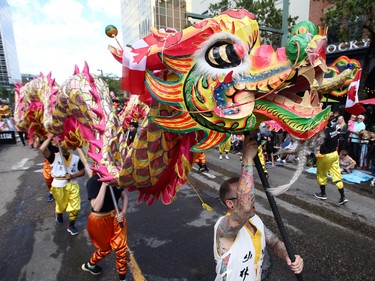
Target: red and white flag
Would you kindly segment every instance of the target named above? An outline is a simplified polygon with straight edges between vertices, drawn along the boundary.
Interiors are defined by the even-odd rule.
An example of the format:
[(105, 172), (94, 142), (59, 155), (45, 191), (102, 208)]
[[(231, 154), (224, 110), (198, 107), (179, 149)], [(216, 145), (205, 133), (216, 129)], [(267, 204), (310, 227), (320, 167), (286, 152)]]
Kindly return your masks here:
[(351, 83), (348, 90), (346, 103), (345, 107), (345, 111), (353, 115), (358, 115), (363, 113), (367, 110), (359, 103), (358, 95), (358, 92), (359, 88), (362, 69), (359, 69), (354, 79)]
[(132, 94), (136, 94), (140, 95), (144, 93), (144, 81), (146, 70), (147, 55), (150, 46), (142, 39), (134, 43), (131, 48), (125, 49), (124, 48), (122, 64), (123, 65), (122, 76), (122, 88)]

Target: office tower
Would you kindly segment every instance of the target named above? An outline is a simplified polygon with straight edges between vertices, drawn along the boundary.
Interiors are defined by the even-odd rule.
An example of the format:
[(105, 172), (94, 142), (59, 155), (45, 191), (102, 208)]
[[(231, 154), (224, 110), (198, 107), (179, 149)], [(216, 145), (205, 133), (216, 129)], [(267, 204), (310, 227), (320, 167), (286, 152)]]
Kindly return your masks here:
[(11, 90), (13, 85), (18, 82), (21, 82), (21, 77), (14, 36), (12, 20), (10, 8), (6, 0), (0, 0), (0, 84), (9, 90)]

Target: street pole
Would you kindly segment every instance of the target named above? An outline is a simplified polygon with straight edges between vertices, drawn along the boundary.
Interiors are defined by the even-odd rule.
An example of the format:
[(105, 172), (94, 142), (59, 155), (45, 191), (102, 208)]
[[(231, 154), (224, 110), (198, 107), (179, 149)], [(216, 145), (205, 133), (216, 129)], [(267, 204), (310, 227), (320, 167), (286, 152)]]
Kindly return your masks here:
[(282, 19), (282, 46), (286, 46), (286, 45), (288, 38), (288, 26), (289, 8), (289, 0), (283, 0), (283, 4)]

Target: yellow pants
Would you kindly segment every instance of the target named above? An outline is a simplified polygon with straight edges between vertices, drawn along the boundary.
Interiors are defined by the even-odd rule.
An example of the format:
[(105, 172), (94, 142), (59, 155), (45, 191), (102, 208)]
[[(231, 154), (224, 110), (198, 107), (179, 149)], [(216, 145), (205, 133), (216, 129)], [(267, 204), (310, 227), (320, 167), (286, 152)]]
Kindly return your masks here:
[(73, 184), (69, 181), (66, 186), (62, 188), (57, 188), (52, 186), (51, 190), (56, 204), (55, 210), (57, 214), (62, 214), (65, 212), (69, 212), (69, 221), (75, 221), (79, 212), (81, 204), (79, 187), (79, 183)]
[(342, 189), (344, 186), (342, 180), (342, 176), (339, 164), (339, 156), (337, 152), (338, 151), (336, 151), (326, 154), (321, 158), (317, 158), (317, 163), (316, 161), (317, 169), (317, 183), (320, 185), (327, 185), (328, 174), (329, 172), (332, 178), (332, 181), (336, 186), (338, 189)]
[(259, 145), (258, 148), (258, 155), (260, 162), (262, 166), (263, 171), (268, 174), (268, 172), (266, 168), (264, 156), (263, 152), (262, 145)]
[(224, 152), (228, 153), (230, 152), (231, 144), (231, 137), (229, 137), (225, 142), (219, 145), (218, 150), (221, 155)]

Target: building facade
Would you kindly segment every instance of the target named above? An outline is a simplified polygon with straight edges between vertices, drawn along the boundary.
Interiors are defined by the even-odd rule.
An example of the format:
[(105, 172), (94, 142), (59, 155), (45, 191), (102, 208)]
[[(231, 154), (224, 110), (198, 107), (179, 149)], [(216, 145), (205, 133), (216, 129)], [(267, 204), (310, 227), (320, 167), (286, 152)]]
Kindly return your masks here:
[(0, 0), (0, 84), (10, 90), (13, 85), (18, 82), (21, 82), (21, 77), (18, 58), (14, 37), (12, 20), (10, 8), (6, 0)]
[(144, 37), (150, 33), (150, 28), (154, 27), (158, 29), (163, 29), (172, 28), (179, 31), (185, 28), (187, 24), (186, 13), (186, 1), (180, 0), (122, 0), (121, 5), (122, 25), (124, 45), (130, 45), (139, 39)]
[[(343, 42), (337, 37), (337, 33), (333, 30), (328, 30), (328, 43), (326, 51), (327, 53), (327, 63), (329, 64), (341, 56), (346, 56), (352, 59), (356, 59), (363, 65), (365, 61), (366, 54), (370, 45), (370, 39), (366, 36), (363, 38), (358, 40), (354, 39), (350, 41)], [(316, 25), (321, 24), (321, 19), (328, 10), (328, 9), (332, 7), (332, 4), (326, 2), (318, 1), (310, 1), (310, 13), (309, 20)], [(364, 89), (365, 93), (370, 94), (373, 96), (375, 95), (375, 53), (373, 53), (371, 62), (370, 62), (368, 75), (365, 82)]]

